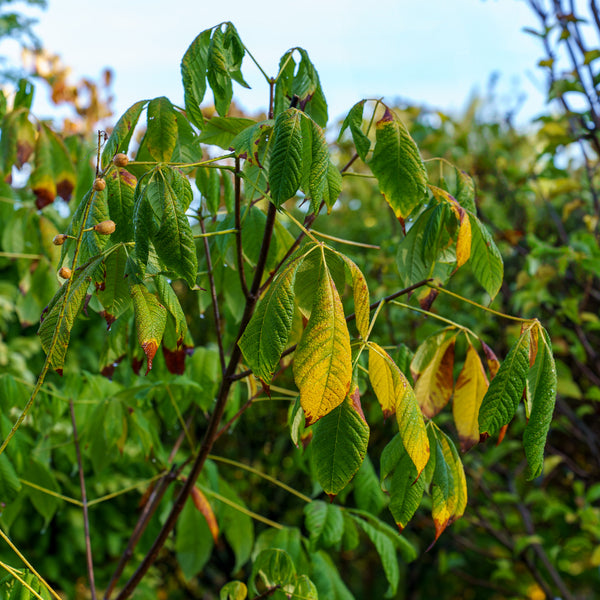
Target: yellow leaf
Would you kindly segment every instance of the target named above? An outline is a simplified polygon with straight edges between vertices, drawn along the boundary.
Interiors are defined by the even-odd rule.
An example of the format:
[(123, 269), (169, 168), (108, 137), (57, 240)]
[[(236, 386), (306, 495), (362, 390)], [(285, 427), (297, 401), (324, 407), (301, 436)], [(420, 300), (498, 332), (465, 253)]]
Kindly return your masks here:
[(479, 441), (479, 432), (478, 415), (482, 400), (489, 386), (482, 363), (474, 347), (469, 344), (464, 365), (458, 377), (454, 393), (453, 406), (453, 415), (461, 446), (461, 451), (465, 452)]
[(419, 476), (429, 460), (430, 447), (424, 420), (409, 382), (388, 354), (377, 344), (369, 342), (369, 376), (374, 391), (386, 417), (395, 413), (403, 445), (414, 464)]
[(464, 469), (454, 445), (446, 435), (442, 434), (438, 438), (448, 469), (449, 476), (449, 481), (451, 482), (447, 506), (450, 513), (450, 518), (451, 522), (462, 516), (466, 507), (467, 501), (467, 495), (466, 478), (464, 473)]
[(364, 276), (357, 265), (347, 257), (339, 254), (346, 264), (351, 274), (354, 301), (356, 318), (356, 324), (358, 332), (365, 341), (368, 335), (370, 316), (369, 299), (369, 290)]
[(467, 262), (470, 257), (471, 251), (471, 227), (470, 220), (463, 209), (460, 216), (460, 222), (457, 240), (456, 255), (457, 269)]
[(324, 261), (320, 281), (316, 291), (310, 319), (299, 343), (294, 358), (294, 377), (300, 393), (300, 401), (306, 416), (306, 425), (311, 425), (334, 409), (343, 402), (349, 390), (352, 374), (350, 339), (341, 301), (333, 280)]
[(415, 394), (422, 413), (429, 418), (433, 418), (447, 403), (452, 395), (453, 387), (453, 371), (455, 338), (451, 337), (438, 347), (432, 359), (422, 372), (416, 382), (415, 387)]

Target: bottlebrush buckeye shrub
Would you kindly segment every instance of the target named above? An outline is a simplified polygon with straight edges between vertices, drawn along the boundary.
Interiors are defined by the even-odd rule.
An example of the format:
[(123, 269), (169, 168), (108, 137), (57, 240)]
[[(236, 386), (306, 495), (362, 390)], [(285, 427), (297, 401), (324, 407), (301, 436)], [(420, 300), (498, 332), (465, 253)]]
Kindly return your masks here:
[[(503, 283), (503, 264), (493, 238), (478, 217), (473, 179), (443, 160), (423, 161), (416, 143), (394, 109), (380, 100), (361, 100), (348, 111), (337, 136), (353, 146), (351, 159), (341, 164), (336, 146), (327, 142), (328, 108), (317, 71), (302, 47), (286, 51), (274, 76), (267, 76), (248, 51), (231, 22), (203, 31), (191, 44), (181, 62), (185, 106), (177, 107), (166, 96), (137, 102), (122, 115), (105, 142), (99, 134), (97, 171), (82, 173), (74, 140), (63, 140), (46, 125), (35, 126), (27, 106), (15, 104), (2, 120), (3, 175), (26, 160), (33, 164), (29, 182), (37, 207), (51, 215), (58, 190), (76, 189), (77, 203), (63, 235), (53, 231), (62, 283), (43, 311), (38, 336), (47, 357), (31, 396), (1, 445), (2, 480), (17, 520), (20, 496), (27, 491), (17, 477), (26, 471), (17, 432), (31, 411), (35, 420), (44, 382), (52, 371), (69, 376), (68, 351), (78, 317), (98, 313), (109, 328), (97, 369), (114, 379), (104, 387), (92, 395), (84, 408), (70, 409), (68, 434), (83, 455), (78, 467), (92, 481), (108, 468), (149, 477), (139, 516), (131, 520), (132, 537), (120, 550), (104, 549), (111, 572), (93, 567), (94, 529), (88, 539), (88, 584), (105, 590), (105, 597), (129, 598), (174, 532), (173, 552), (186, 579), (198, 575), (226, 543), (233, 555), (231, 574), (237, 578), (224, 586), (220, 597), (347, 598), (352, 596), (333, 564), (338, 550), (356, 548), (361, 531), (378, 552), (391, 595), (401, 581), (397, 559), (414, 560), (417, 549), (402, 533), (426, 496), (435, 527), (434, 540), (467, 509), (467, 484), (457, 440), (463, 452), (490, 437), (502, 437), (522, 401), (527, 419), (523, 441), (530, 479), (540, 475), (557, 385), (550, 338), (540, 322), (501, 314), (488, 308)], [(282, 524), (258, 514), (250, 493), (228, 477), (226, 465), (257, 472), (240, 459), (224, 457), (218, 440), (222, 434), (250, 436), (243, 444), (264, 444), (261, 431), (240, 431), (239, 423), (251, 406), (277, 396), (287, 399), (293, 460), (304, 460), (302, 485), (290, 484), (285, 460), (277, 477), (267, 478), (304, 505), (304, 517)], [(312, 225), (336, 217), (348, 202), (344, 189), (358, 177), (377, 189), (377, 214), (354, 213), (359, 220), (380, 219), (389, 211), (399, 232), (394, 246), (376, 247), (369, 238), (354, 241), (318, 232)], [(461, 314), (448, 316), (436, 311), (442, 295), (462, 299), (453, 283), (459, 270), (478, 281), (482, 297), (464, 299), (464, 317), (477, 310), (519, 323), (512, 348), (501, 362), (482, 336), (461, 323)], [(230, 117), (234, 83), (248, 88), (242, 72), (250, 58), (265, 77), (270, 106), (264, 118)], [(40, 480), (34, 505), (47, 522), (60, 518), (62, 480), (60, 449), (46, 451), (53, 461), (35, 463)], [(384, 314), (388, 311), (414, 311), (441, 326), (410, 349), (389, 343)], [(30, 584), (57, 597), (31, 565), (27, 574), (11, 573), (7, 586)], [(386, 287), (368, 272), (374, 258), (387, 261)], [(388, 438), (378, 453), (369, 444), (372, 430)], [(210, 87), (216, 113), (200, 108)], [(127, 372), (126, 361), (139, 373), (144, 361), (147, 380)], [(163, 353), (159, 378), (152, 378), (160, 347)], [(394, 331), (395, 339), (413, 338), (408, 332)], [(278, 409), (270, 417), (286, 428)], [(55, 418), (67, 419), (65, 404)]]

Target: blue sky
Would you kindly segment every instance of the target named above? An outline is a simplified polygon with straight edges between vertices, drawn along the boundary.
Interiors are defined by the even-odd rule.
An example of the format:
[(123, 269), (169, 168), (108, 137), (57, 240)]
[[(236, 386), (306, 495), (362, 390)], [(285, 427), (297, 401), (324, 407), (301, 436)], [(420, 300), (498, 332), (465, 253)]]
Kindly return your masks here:
[[(330, 109), (330, 117), (340, 116), (362, 97), (403, 98), (445, 110), (461, 110), (474, 91), (485, 92), (491, 72), (500, 72), (500, 89), (508, 104), (517, 93), (527, 93), (528, 100), (521, 113), (522, 121), (542, 111), (542, 74), (534, 67), (541, 54), (536, 41), (521, 31), (523, 27), (537, 25), (524, 0), (360, 0), (306, 0), (294, 3), (268, 0), (241, 1), (163, 0), (104, 0), (100, 2), (84, 0), (49, 0), (48, 10), (39, 13), (38, 34), (47, 49), (60, 55), (73, 69), (73, 76), (97, 78), (104, 67), (111, 66), (116, 76), (113, 87), (116, 98), (115, 108), (119, 115), (136, 100), (165, 95), (177, 104), (182, 102), (179, 62), (189, 44), (200, 31), (228, 19), (234, 22), (245, 44), (269, 74), (275, 75), (279, 58), (290, 46), (304, 46), (318, 69)], [(244, 107), (252, 111), (265, 107), (269, 92), (255, 67), (248, 61), (243, 73), (254, 90), (247, 92), (238, 87), (235, 92)]]

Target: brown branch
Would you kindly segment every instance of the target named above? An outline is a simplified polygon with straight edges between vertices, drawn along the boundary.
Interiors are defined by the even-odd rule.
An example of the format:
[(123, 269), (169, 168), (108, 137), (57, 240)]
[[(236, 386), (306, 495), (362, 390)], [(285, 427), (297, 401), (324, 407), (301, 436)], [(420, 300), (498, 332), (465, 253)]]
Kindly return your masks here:
[(82, 501), (82, 505), (84, 525), (84, 532), (86, 552), (86, 557), (88, 576), (92, 600), (96, 600), (96, 594), (92, 551), (91, 544), (87, 498), (84, 474), (82, 463), (81, 454), (77, 430), (73, 401), (69, 400), (69, 405), (73, 430), (73, 438), (76, 452)]
[(262, 600), (271, 596), (278, 590), (282, 587), (280, 583), (276, 585), (269, 588), (264, 592), (253, 598), (252, 600)]
[[(203, 237), (203, 242), (205, 250), (207, 265), (207, 271), (209, 279), (209, 284), (214, 317), (221, 369), (221, 372), (224, 373), (226, 364), (225, 355), (223, 346), (222, 331), (221, 327), (219, 307), (213, 272), (209, 241), (207, 237)], [(202, 233), (206, 234), (204, 223), (204, 219), (201, 217), (199, 221)]]
[(170, 471), (163, 476), (153, 490), (148, 499), (131, 535), (124, 553), (122, 554), (105, 592), (104, 600), (108, 600), (123, 571), (125, 567), (132, 557), (134, 549), (161, 501), (170, 483), (176, 479), (180, 470), (173, 467)]
[(254, 311), (272, 237), (276, 216), (276, 206), (270, 202), (268, 210), (263, 240), (252, 285), (248, 295), (244, 312), (229, 361), (224, 373), (214, 409), (208, 424), (202, 444), (186, 480), (175, 500), (172, 508), (166, 520), (152, 546), (132, 576), (118, 596), (116, 600), (124, 600), (130, 596), (155, 560), (175, 525), (177, 520), (215, 442), (219, 427), (226, 405), (230, 389), (234, 381), (233, 377), (241, 358), (241, 351), (237, 342), (245, 330)]

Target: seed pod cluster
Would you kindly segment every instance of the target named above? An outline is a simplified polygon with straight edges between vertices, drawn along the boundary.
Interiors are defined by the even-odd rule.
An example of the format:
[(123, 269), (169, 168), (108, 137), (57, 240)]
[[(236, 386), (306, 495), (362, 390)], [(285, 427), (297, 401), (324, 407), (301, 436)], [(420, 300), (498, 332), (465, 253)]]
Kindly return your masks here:
[(96, 191), (102, 191), (106, 188), (106, 183), (104, 179), (100, 178), (96, 178), (93, 183), (93, 190)]
[(53, 238), (52, 243), (57, 246), (60, 246), (64, 244), (68, 236), (65, 234), (58, 234)]

